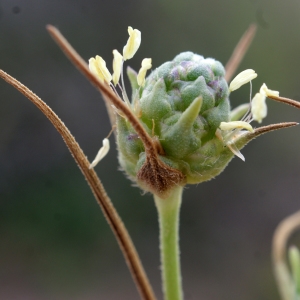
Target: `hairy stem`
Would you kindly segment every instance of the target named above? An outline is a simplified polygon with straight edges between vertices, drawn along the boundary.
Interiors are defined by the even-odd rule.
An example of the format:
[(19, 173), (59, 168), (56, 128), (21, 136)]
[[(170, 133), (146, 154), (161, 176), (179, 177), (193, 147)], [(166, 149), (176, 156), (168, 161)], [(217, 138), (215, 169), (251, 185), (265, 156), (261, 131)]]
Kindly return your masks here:
[(164, 298), (166, 300), (182, 300), (183, 296), (180, 263), (179, 238), (179, 215), (182, 197), (183, 187), (176, 187), (168, 198), (162, 199), (157, 196), (154, 196), (156, 206), (158, 211), (160, 232), (160, 245), (161, 259), (162, 275)]
[(68, 129), (56, 114), (52, 110), (49, 106), (45, 103), (36, 95), (25, 86), (2, 70), (0, 70), (0, 77), (15, 88), (37, 106), (50, 121), (60, 134), (87, 181), (99, 205), (117, 240), (125, 258), (126, 262), (133, 277), (142, 299), (147, 300), (155, 300), (156, 298), (151, 287), (136, 250), (130, 237), (120, 217), (114, 207), (110, 199), (107, 195), (103, 186), (94, 170), (89, 168), (90, 164), (77, 142)]

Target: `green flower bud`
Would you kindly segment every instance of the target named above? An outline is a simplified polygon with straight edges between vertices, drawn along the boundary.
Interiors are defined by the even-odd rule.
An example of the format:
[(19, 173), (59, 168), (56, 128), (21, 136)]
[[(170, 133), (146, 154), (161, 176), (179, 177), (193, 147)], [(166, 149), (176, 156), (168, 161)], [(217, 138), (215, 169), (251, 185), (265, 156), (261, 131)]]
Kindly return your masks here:
[[(165, 63), (151, 73), (146, 80), (145, 86), (133, 91), (133, 107), (139, 107), (139, 112), (140, 121), (150, 136), (157, 140), (161, 147), (160, 158), (167, 165), (178, 170), (184, 175), (185, 183), (198, 183), (213, 178), (222, 171), (233, 156), (233, 154), (216, 135), (216, 131), (221, 122), (228, 122), (230, 117), (229, 93), (228, 86), (224, 78), (225, 71), (221, 63), (211, 58), (205, 59), (201, 56), (190, 52), (184, 52), (175, 57), (173, 61)], [(121, 116), (117, 117), (119, 157), (121, 166), (133, 180), (137, 180), (137, 175), (145, 161), (145, 149), (139, 137), (135, 132), (130, 122)], [(130, 68), (129, 73), (132, 86), (136, 88), (136, 80)]]
[[(267, 114), (263, 104), (260, 102), (254, 107), (245, 104), (230, 112), (229, 96), (230, 90), (234, 90), (256, 77), (256, 73), (251, 69), (242, 72), (234, 78), (229, 88), (224, 78), (225, 70), (221, 63), (211, 58), (205, 59), (201, 56), (190, 52), (184, 52), (175, 57), (173, 61), (165, 63), (152, 72), (140, 85), (137, 80), (137, 73), (129, 68), (128, 74), (133, 92), (131, 104), (127, 103), (130, 107), (131, 113), (118, 113), (117, 118), (119, 158), (121, 166), (132, 180), (136, 182), (144, 189), (162, 197), (167, 197), (169, 192), (178, 185), (199, 183), (213, 178), (222, 172), (234, 155), (244, 160), (243, 156), (239, 151), (250, 141), (256, 137), (270, 131), (297, 125), (295, 122), (275, 124), (258, 128), (254, 130), (250, 124), (256, 115), (260, 115), (259, 122)], [(271, 91), (264, 84), (260, 92), (264, 97), (269, 96), (276, 100), (288, 103), (298, 107), (293, 100), (279, 97), (277, 92)], [(136, 132), (134, 128), (139, 129), (140, 137)]]

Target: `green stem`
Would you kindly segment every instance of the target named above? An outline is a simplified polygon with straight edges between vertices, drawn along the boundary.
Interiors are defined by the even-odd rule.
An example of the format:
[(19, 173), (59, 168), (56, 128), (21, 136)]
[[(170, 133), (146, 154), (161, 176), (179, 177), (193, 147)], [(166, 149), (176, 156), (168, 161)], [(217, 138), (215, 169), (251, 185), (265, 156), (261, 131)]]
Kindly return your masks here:
[(162, 275), (164, 298), (166, 300), (182, 300), (183, 298), (180, 264), (179, 249), (179, 214), (183, 188), (181, 187), (176, 187), (170, 196), (166, 199), (162, 199), (155, 195), (154, 196), (156, 206), (158, 211), (160, 230), (160, 249), (161, 253)]

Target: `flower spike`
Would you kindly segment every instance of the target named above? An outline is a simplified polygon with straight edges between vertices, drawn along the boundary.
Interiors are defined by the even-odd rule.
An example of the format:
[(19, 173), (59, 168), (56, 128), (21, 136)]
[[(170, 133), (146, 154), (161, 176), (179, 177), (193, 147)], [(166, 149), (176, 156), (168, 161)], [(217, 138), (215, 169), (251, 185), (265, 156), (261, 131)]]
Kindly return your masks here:
[(99, 78), (102, 83), (104, 81), (109, 84), (111, 82), (112, 78), (112, 77), (106, 66), (106, 62), (101, 57), (97, 55), (96, 58), (90, 58), (89, 61), (89, 67), (90, 71)]
[(237, 89), (238, 89), (243, 85), (249, 82), (257, 77), (257, 75), (254, 70), (250, 69), (247, 69), (238, 74), (231, 82), (229, 88), (229, 89), (231, 92)]
[(128, 29), (129, 37), (127, 43), (124, 47), (123, 49), (123, 53), (124, 61), (130, 59), (134, 56), (138, 49), (141, 43), (141, 33), (140, 31), (129, 26)]

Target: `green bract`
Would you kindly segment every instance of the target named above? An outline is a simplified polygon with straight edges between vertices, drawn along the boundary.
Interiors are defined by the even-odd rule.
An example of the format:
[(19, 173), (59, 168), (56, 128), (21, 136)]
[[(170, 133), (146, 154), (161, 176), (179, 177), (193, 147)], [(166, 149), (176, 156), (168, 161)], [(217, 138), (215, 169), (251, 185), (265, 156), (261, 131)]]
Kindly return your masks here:
[[(227, 83), (224, 78), (225, 70), (221, 63), (211, 58), (205, 59), (201, 56), (190, 52), (184, 52), (175, 57), (173, 61), (166, 62), (151, 73), (146, 80), (144, 87), (139, 88), (136, 83), (136, 74), (130, 69), (128, 73), (133, 89), (132, 108), (148, 133), (159, 142), (161, 149), (160, 158), (166, 165), (178, 170), (184, 175), (185, 183), (197, 183), (211, 179), (222, 171), (233, 156), (232, 152), (225, 146), (221, 138), (216, 136), (216, 131), (221, 122), (228, 122), (230, 117), (229, 91)], [(121, 166), (133, 180), (137, 181), (137, 174), (145, 162), (144, 146), (128, 120), (124, 117), (117, 115), (119, 159)]]

